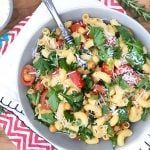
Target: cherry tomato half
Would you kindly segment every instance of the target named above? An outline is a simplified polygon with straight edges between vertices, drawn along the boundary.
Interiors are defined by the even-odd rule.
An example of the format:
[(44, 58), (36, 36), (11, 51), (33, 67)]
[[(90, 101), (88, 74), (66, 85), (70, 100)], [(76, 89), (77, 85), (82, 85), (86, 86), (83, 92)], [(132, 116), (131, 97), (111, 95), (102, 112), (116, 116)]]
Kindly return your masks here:
[(81, 27), (85, 28), (86, 26), (82, 21), (78, 21), (78, 22), (73, 23), (70, 28), (71, 32), (78, 32), (79, 28)]
[(42, 110), (43, 109), (49, 110), (50, 109), (50, 105), (48, 104), (48, 100), (47, 93), (48, 95), (48, 90), (44, 90), (41, 95), (40, 102)]
[(73, 71), (69, 73), (69, 76), (73, 83), (79, 88), (83, 88), (84, 84), (84, 81), (82, 77), (81, 76), (80, 72), (78, 71)]
[(36, 73), (34, 68), (32, 67), (34, 66), (28, 65), (24, 66), (24, 68), (22, 69), (21, 76), (21, 81), (24, 85), (29, 86), (31, 86), (35, 80), (36, 76), (36, 74), (34, 73)]

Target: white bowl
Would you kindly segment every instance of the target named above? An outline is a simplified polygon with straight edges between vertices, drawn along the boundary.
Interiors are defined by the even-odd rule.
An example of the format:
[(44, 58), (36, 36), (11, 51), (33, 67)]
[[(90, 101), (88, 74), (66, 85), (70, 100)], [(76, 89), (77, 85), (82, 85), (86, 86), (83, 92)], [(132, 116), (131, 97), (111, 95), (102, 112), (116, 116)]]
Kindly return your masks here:
[[(70, 139), (67, 135), (60, 133), (53, 134), (49, 132), (48, 128), (37, 120), (35, 120), (34, 114), (30, 104), (25, 94), (27, 90), (27, 88), (20, 83), (21, 74), (21, 70), (24, 65), (32, 62), (32, 53), (36, 46), (37, 40), (41, 34), (41, 31), (43, 27), (48, 27), (52, 28), (56, 27), (55, 21), (51, 18), (47, 21), (43, 22), (41, 26), (38, 26), (38, 27), (35, 32), (31, 35), (26, 40), (25, 46), (22, 47), (23, 53), (18, 66), (18, 77), (17, 77), (19, 96), (20, 94), (20, 100), (24, 110), (25, 114), (27, 117), (29, 121), (46, 140), (54, 145), (58, 148), (72, 150), (100, 150), (98, 149), (105, 150), (111, 150), (112, 148), (111, 143), (109, 142), (103, 141), (101, 140), (99, 144), (93, 145), (88, 145), (80, 141)], [(142, 41), (145, 46), (150, 50), (150, 36), (149, 34), (141, 25), (131, 18), (123, 14), (116, 11), (104, 8), (101, 8), (89, 6), (89, 7), (76, 8), (68, 10), (60, 14), (61, 17), (63, 21), (70, 20), (80, 20), (83, 13), (88, 13), (93, 17), (99, 17), (104, 19), (109, 20), (113, 18), (117, 19), (120, 23), (132, 29), (138, 39)], [(133, 126), (132, 131), (133, 129), (133, 136), (128, 139), (124, 147), (118, 149), (121, 150), (126, 150), (139, 149), (139, 145), (137, 143), (141, 140), (143, 135), (146, 130), (150, 129), (150, 120), (145, 121), (147, 122), (140, 122)], [(23, 36), (22, 39), (24, 38)]]
[(11, 18), (13, 10), (13, 0), (0, 0), (0, 30), (4, 29), (9, 22)]

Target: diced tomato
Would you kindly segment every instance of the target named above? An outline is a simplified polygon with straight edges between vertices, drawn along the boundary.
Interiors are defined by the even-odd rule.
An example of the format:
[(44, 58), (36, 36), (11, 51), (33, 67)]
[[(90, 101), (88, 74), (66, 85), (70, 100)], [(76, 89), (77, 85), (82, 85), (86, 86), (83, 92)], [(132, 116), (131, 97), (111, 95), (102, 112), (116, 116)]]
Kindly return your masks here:
[(83, 88), (84, 86), (84, 81), (82, 77), (81, 76), (80, 72), (78, 71), (73, 71), (69, 73), (69, 76), (73, 83), (79, 88)]
[(116, 69), (115, 70), (114, 76), (122, 75), (123, 79), (129, 84), (131, 85), (135, 85), (138, 84), (138, 83), (141, 79), (140, 75), (136, 72), (134, 71), (132, 67), (127, 64), (123, 64)]
[(32, 85), (35, 80), (36, 76), (36, 72), (32, 65), (28, 65), (24, 66), (24, 68), (22, 69), (21, 76), (21, 81), (24, 85), (28, 86), (32, 86)]
[(57, 46), (58, 48), (62, 46), (63, 46), (64, 42), (64, 40), (62, 39), (58, 39), (56, 40)]
[(46, 90), (42, 92), (40, 100), (41, 108), (44, 109), (49, 110), (50, 109), (50, 105), (48, 104), (48, 100), (47, 93), (48, 95), (48, 90)]
[(35, 85), (35, 87), (34, 87), (36, 91), (38, 91), (42, 92), (44, 89), (44, 85), (40, 82), (42, 81), (38, 81)]
[(113, 75), (113, 69), (112, 71), (106, 63), (103, 63), (101, 69), (101, 71), (106, 73), (111, 76)]
[(105, 87), (103, 85), (95, 84), (93, 88), (93, 92), (100, 93), (101, 94), (105, 94)]
[(78, 22), (73, 23), (70, 28), (71, 32), (78, 32), (79, 28), (81, 27), (85, 28), (86, 26), (82, 21), (78, 21)]

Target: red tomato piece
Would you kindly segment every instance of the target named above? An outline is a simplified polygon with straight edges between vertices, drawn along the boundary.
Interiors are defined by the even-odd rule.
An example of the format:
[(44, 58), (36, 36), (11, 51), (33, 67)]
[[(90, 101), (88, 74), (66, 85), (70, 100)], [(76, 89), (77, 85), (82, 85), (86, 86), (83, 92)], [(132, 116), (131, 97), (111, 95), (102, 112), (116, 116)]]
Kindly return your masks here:
[(78, 21), (78, 22), (73, 23), (70, 27), (71, 32), (78, 32), (79, 28), (81, 27), (85, 28), (86, 26), (82, 21)]
[(36, 91), (38, 91), (42, 92), (44, 89), (44, 85), (40, 82), (42, 81), (38, 81), (35, 85), (35, 87), (34, 87)]
[(76, 23), (72, 24), (70, 28), (71, 32), (78, 32), (78, 31), (81, 26), (79, 23)]
[(49, 110), (50, 109), (50, 105), (48, 104), (48, 100), (47, 93), (48, 95), (48, 90), (44, 90), (41, 95), (40, 102), (42, 110), (43, 109)]
[(21, 76), (21, 81), (24, 85), (28, 86), (32, 86), (32, 85), (35, 80), (36, 76), (36, 72), (32, 65), (28, 65), (24, 66), (24, 68), (22, 69)]
[(93, 88), (93, 92), (100, 93), (101, 94), (105, 94), (105, 87), (103, 85), (95, 84)]
[(106, 73), (111, 76), (113, 75), (113, 70), (110, 69), (108, 65), (109, 64), (103, 63), (101, 69), (101, 71)]
[(58, 39), (56, 40), (57, 46), (58, 48), (62, 46), (63, 46), (64, 42), (64, 40), (62, 39)]
[(80, 72), (78, 71), (73, 71), (69, 73), (69, 76), (73, 83), (79, 88), (83, 88), (84, 84), (84, 81), (82, 77), (81, 76)]

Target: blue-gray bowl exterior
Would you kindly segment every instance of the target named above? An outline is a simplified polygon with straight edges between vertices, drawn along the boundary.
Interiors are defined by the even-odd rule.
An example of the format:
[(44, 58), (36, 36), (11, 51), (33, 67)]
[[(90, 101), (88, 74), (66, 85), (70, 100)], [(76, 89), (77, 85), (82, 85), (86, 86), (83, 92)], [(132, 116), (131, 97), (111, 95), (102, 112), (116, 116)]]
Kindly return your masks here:
[[(53, 144), (58, 148), (72, 150), (103, 150), (112, 150), (112, 147), (111, 142), (107, 141), (100, 140), (99, 144), (93, 145), (88, 145), (81, 141), (75, 140), (70, 139), (67, 135), (60, 133), (53, 134), (49, 132), (49, 129), (44, 125), (37, 120), (35, 120), (34, 114), (30, 104), (26, 96), (26, 94), (27, 88), (23, 85), (21, 84), (20, 79), (20, 74), (21, 70), (24, 65), (32, 62), (32, 55), (33, 51), (30, 51), (34, 49), (35, 49), (38, 37), (39, 38), (40, 37), (42, 28), (45, 27), (53, 28), (56, 27), (54, 20), (50, 20), (49, 22), (45, 23), (46, 24), (39, 29), (31, 38), (27, 44), (23, 54), (20, 60), (20, 64), (18, 70), (18, 85), (20, 100), (24, 110), (25, 114), (31, 123), (44, 138), (48, 141)], [(85, 13), (89, 13), (91, 17), (99, 17), (106, 20), (115, 19), (132, 30), (137, 38), (150, 50), (150, 36), (148, 32), (139, 24), (136, 21), (129, 17), (123, 14), (113, 10), (102, 8), (91, 8), (93, 7), (89, 8), (77, 9), (66, 12), (60, 15), (63, 21), (72, 20), (81, 20), (81, 16)], [(118, 149), (124, 149), (124, 150), (128, 147), (134, 142), (136, 143), (136, 138), (140, 138), (141, 134), (144, 129), (144, 128), (148, 128), (150, 123), (150, 120), (145, 122), (140, 122), (132, 126), (133, 132), (133, 136), (128, 139), (127, 139), (126, 143), (124, 147)]]

